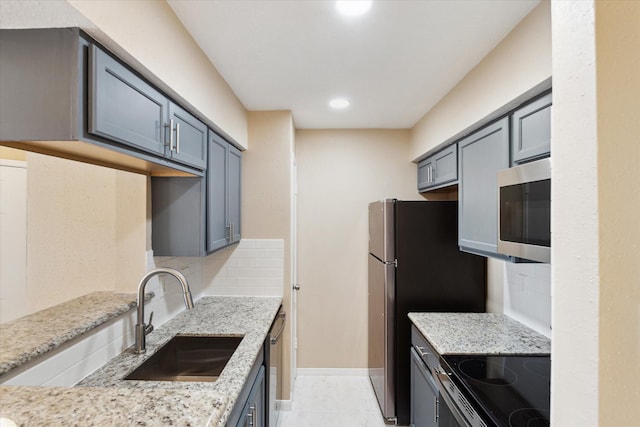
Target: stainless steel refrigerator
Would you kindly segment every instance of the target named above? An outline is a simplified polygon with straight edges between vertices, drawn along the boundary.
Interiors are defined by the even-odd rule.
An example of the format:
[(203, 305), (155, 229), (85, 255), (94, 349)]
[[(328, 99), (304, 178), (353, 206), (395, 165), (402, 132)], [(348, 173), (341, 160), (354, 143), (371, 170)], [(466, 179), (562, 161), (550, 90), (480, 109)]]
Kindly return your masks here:
[(410, 416), (410, 322), (407, 316), (409, 312), (431, 311), (444, 312), (484, 312), (486, 295), (486, 258), (459, 251), (458, 245), (458, 210), (456, 201), (401, 201), (394, 199), (387, 199), (369, 204), (369, 251), (368, 350), (369, 376), (383, 415), (387, 422), (408, 425)]

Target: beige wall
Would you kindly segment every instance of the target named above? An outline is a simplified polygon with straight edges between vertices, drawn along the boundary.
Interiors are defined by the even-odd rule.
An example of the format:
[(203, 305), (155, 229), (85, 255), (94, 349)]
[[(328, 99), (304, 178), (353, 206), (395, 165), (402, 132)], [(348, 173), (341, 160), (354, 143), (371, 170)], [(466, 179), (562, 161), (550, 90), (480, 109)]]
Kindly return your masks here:
[(637, 220), (640, 214), (640, 173), (637, 167), (640, 156), (638, 137), (640, 130), (640, 4), (633, 1), (605, 2), (584, 1), (580, 2), (553, 2), (553, 41), (554, 109), (552, 132), (553, 167), (552, 252), (553, 318), (552, 425), (617, 426), (635, 426), (640, 415), (640, 364), (640, 268), (638, 264), (640, 231)]
[(421, 199), (416, 189), (416, 166), (409, 161), (409, 130), (297, 130), (296, 135), (296, 158), (298, 166), (298, 280), (302, 287), (298, 295), (298, 367), (303, 368), (367, 368), (367, 299), (368, 203), (382, 198)]
[(518, 26), (492, 51), (453, 89), (412, 128), (410, 158), (415, 159), (470, 126), (551, 76), (551, 39), (550, 0), (543, 0), (540, 5), (524, 18)]
[(145, 272), (146, 177), (144, 176), (32, 153), (27, 153), (27, 296), (30, 313), (94, 291), (103, 290), (135, 292), (138, 280)]
[[(292, 114), (288, 111), (269, 111), (265, 112), (249, 112), (249, 149), (243, 153), (242, 164), (242, 239), (284, 239), (284, 280), (283, 305), (290, 316), (291, 292), (291, 264), (292, 260), (291, 247), (291, 171), (294, 158), (294, 135)], [(284, 366), (283, 391), (285, 401), (290, 399), (291, 325), (290, 320), (285, 331), (283, 359)]]
[(598, 182), (600, 282), (599, 311), (600, 315), (599, 374), (600, 391), (599, 402), (600, 425), (630, 425), (640, 420), (640, 362), (625, 366), (628, 360), (640, 361), (640, 223), (640, 135), (640, 4), (636, 1), (596, 2), (596, 29), (598, 132)]

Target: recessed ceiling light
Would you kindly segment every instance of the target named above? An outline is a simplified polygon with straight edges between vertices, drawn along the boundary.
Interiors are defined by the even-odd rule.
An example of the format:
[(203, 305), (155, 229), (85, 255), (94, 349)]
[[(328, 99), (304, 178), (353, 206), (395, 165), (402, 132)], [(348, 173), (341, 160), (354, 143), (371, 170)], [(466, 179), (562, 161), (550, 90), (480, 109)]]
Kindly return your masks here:
[(337, 1), (336, 6), (337, 10), (343, 15), (348, 16), (359, 16), (365, 14), (371, 8), (372, 2), (371, 0), (345, 0), (343, 1)]
[(347, 108), (350, 104), (350, 103), (347, 99), (343, 98), (334, 98), (336, 99), (332, 99), (329, 103), (330, 107), (334, 109), (343, 109)]

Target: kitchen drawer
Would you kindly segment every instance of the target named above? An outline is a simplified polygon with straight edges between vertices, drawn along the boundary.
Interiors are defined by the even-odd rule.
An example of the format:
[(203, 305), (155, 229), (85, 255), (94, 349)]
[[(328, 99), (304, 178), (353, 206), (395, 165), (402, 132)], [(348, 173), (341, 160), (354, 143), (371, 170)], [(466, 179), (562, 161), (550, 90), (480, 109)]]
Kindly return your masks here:
[(439, 355), (428, 342), (418, 330), (415, 326), (412, 325), (411, 332), (411, 340), (412, 346), (418, 355), (429, 368), (430, 371), (439, 365)]

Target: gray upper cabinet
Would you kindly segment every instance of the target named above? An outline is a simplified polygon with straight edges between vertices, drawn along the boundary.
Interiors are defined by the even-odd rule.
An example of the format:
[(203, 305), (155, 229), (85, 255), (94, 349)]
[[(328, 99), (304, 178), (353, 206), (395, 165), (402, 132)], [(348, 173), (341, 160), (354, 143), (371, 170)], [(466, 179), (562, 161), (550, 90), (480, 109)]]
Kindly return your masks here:
[(89, 80), (90, 84), (89, 97), (89, 112), (88, 116), (89, 132), (95, 135), (117, 141), (154, 154), (164, 155), (165, 151), (164, 142), (164, 127), (168, 109), (168, 99), (162, 94), (149, 85), (119, 62), (100, 49), (95, 45), (91, 45), (89, 52)]
[(433, 163), (432, 158), (428, 158), (423, 160), (418, 163), (417, 171), (418, 177), (418, 191), (424, 191), (431, 187), (432, 187), (432, 179), (431, 181), (433, 167)]
[(154, 154), (165, 156), (173, 161), (200, 169), (206, 169), (207, 126), (195, 117), (148, 84), (122, 64), (93, 44), (90, 49), (89, 62), (89, 79), (90, 83), (89, 100), (89, 132)]
[(498, 170), (509, 168), (509, 117), (506, 117), (485, 127), (458, 142), (459, 152), (459, 245), (461, 250), (474, 253), (502, 258), (507, 258), (497, 254), (497, 195), (496, 174)]
[(552, 95), (553, 94), (549, 93), (514, 111), (511, 117), (511, 135), (512, 157), (512, 164), (518, 164), (550, 155), (551, 123)]
[(224, 247), (229, 243), (227, 226), (228, 222), (227, 187), (228, 165), (228, 143), (217, 135), (211, 132), (209, 143), (209, 156), (207, 178), (207, 198), (208, 214), (207, 247), (210, 252)]
[(231, 243), (238, 242), (241, 237), (241, 151), (230, 145), (229, 145), (229, 152), (228, 157), (229, 165), (228, 188), (229, 218), (229, 222), (232, 226), (230, 230), (231, 239)]
[(458, 179), (458, 163), (457, 159), (458, 149), (457, 144), (453, 144), (441, 150), (435, 154), (425, 159), (418, 164), (418, 191), (425, 191), (455, 184)]
[(169, 142), (166, 144), (166, 155), (175, 161), (183, 163), (201, 169), (206, 169), (207, 155), (207, 146), (208, 130), (207, 126), (181, 107), (170, 101), (169, 108), (169, 125), (166, 129), (169, 134), (167, 138)]
[(178, 177), (152, 177), (152, 245), (155, 256), (203, 256), (240, 241), (241, 236), (240, 211), (241, 196), (240, 192), (241, 152), (215, 133), (209, 129), (209, 143), (206, 178)]
[(239, 242), (241, 235), (240, 208), (241, 200), (241, 152), (215, 133), (210, 130), (209, 141), (209, 155), (207, 195), (208, 217), (207, 240), (207, 250), (211, 252), (231, 244)]
[(43, 29), (0, 29), (0, 144), (17, 148), (145, 174), (167, 176), (203, 176), (206, 165), (207, 125), (171, 101), (169, 97), (141, 75), (101, 47), (97, 42), (77, 28)]

